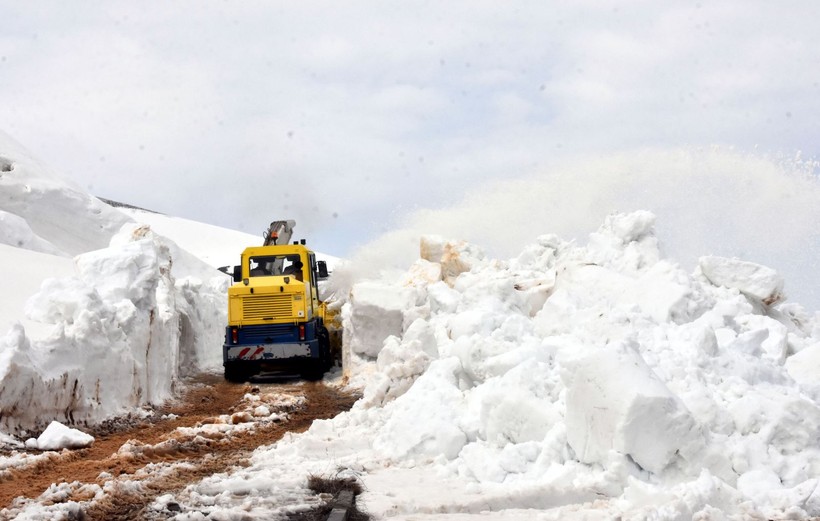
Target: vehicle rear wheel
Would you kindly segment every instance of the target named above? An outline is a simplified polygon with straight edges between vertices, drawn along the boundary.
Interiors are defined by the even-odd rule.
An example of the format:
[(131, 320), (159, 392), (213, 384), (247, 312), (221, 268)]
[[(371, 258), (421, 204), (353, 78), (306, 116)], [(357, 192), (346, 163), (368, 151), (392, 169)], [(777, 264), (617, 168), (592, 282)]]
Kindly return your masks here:
[(229, 362), (224, 364), (224, 376), (225, 380), (235, 383), (243, 383), (250, 377), (250, 373), (246, 367), (241, 364), (234, 362)]
[(322, 327), (318, 334), (320, 354), (320, 363), (323, 371), (327, 371), (333, 366), (333, 358), (331, 353), (329, 332), (326, 328)]
[(321, 380), (326, 372), (332, 367), (332, 357), (330, 352), (329, 333), (323, 326), (317, 333), (319, 345), (319, 358), (311, 360), (311, 367), (302, 372), (302, 376), (305, 380), (316, 381)]

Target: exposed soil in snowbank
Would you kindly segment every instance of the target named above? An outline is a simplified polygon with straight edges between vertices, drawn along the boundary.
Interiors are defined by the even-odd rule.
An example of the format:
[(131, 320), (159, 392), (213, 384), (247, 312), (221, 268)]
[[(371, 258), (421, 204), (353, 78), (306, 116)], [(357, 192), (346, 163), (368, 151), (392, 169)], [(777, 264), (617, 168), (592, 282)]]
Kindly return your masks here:
[(273, 443), (289, 432), (303, 432), (316, 418), (329, 418), (350, 407), (356, 398), (320, 383), (241, 385), (225, 383), (219, 375), (199, 376), (180, 401), (164, 408), (143, 422), (108, 423), (95, 431), (96, 441), (91, 448), (71, 452), (53, 453), (29, 466), (7, 471), (1, 476), (0, 505), (8, 508), (0, 512), (0, 519), (11, 519), (37, 502), (41, 504), (76, 502), (76, 510), (91, 519), (141, 519), (167, 516), (145, 509), (160, 495), (180, 489), (189, 483), (239, 465), (243, 467), (249, 454), (260, 445)]

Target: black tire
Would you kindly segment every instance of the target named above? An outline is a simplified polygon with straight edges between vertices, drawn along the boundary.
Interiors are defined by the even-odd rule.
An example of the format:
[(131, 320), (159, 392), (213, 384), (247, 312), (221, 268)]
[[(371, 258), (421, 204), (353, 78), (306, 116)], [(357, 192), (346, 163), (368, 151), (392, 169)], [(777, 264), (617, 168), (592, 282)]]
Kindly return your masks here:
[(330, 348), (330, 338), (328, 330), (326, 328), (322, 327), (319, 332), (318, 336), (320, 353), (320, 362), (323, 372), (328, 371), (333, 365), (333, 359)]
[(224, 379), (233, 383), (244, 383), (248, 379), (249, 375), (248, 369), (242, 366), (242, 365), (235, 362), (229, 362), (224, 365)]
[(319, 343), (319, 358), (310, 361), (311, 367), (303, 371), (301, 375), (303, 379), (311, 381), (318, 381), (323, 379), (324, 375), (332, 366), (332, 359), (330, 351), (329, 334), (326, 328), (322, 327), (318, 331), (317, 336)]

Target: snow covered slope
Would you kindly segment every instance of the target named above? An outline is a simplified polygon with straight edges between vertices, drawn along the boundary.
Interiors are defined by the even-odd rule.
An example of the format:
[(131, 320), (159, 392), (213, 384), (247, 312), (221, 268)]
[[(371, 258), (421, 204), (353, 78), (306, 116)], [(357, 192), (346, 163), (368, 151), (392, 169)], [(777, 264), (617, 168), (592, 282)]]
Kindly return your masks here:
[(189, 220), (141, 210), (122, 208), (122, 212), (130, 216), (137, 222), (148, 224), (155, 232), (173, 239), (180, 247), (192, 253), (196, 254), (199, 259), (214, 267), (233, 265), (238, 263), (240, 253), (249, 246), (261, 245), (262, 241), (261, 233), (257, 236)]
[(0, 242), (50, 253), (64, 252), (72, 255), (107, 246), (110, 239), (130, 218), (94, 197), (68, 179), (44, 165), (6, 134), (0, 131), (0, 221), (4, 225), (0, 237)]
[[(241, 252), (249, 246), (259, 246), (263, 243), (262, 232), (257, 236), (185, 219), (137, 209), (122, 208), (121, 211), (130, 216), (137, 222), (148, 224), (155, 232), (170, 238), (183, 249), (194, 254), (201, 260), (214, 267), (231, 266), (238, 263)], [(317, 260), (324, 260), (328, 265), (330, 271), (341, 262), (339, 258), (320, 252), (316, 252)]]

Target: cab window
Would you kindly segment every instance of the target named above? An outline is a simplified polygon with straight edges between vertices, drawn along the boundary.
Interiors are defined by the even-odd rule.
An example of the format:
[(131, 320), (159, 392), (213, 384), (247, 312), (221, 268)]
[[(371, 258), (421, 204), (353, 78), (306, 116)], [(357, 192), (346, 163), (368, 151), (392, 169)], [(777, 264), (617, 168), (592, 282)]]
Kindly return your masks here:
[(302, 263), (299, 254), (291, 254), (293, 255), (259, 256), (254, 256), (249, 258), (249, 272), (251, 277), (278, 276), (287, 275), (291, 275), (300, 280), (302, 279)]

